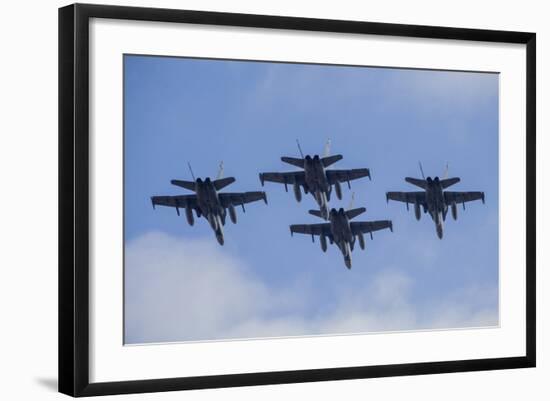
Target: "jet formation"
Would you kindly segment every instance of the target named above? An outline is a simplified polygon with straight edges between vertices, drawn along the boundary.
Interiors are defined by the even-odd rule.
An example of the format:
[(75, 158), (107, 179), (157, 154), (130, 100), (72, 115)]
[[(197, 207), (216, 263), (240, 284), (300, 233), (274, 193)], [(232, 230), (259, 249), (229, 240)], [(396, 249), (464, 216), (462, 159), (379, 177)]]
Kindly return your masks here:
[[(265, 172), (258, 174), (263, 187), (266, 181), (284, 184), (286, 192), (292, 184), (296, 200), (301, 203), (303, 190), (305, 194), (311, 194), (317, 203), (319, 210), (309, 210), (309, 214), (325, 220), (325, 223), (309, 224), (290, 224), (291, 235), (296, 233), (310, 235), (314, 243), (315, 235), (319, 237), (322, 251), (326, 252), (329, 244), (335, 244), (343, 255), (345, 266), (350, 270), (352, 265), (351, 254), (357, 240), (361, 249), (365, 249), (365, 233), (373, 240), (373, 232), (388, 229), (393, 232), (392, 220), (361, 221), (350, 221), (367, 211), (365, 207), (329, 208), (333, 188), (339, 201), (343, 199), (341, 183), (346, 182), (351, 190), (350, 181), (366, 177), (371, 178), (370, 170), (366, 168), (344, 169), (328, 169), (331, 165), (343, 159), (342, 154), (330, 155), (330, 140), (326, 143), (324, 155), (304, 155), (297, 140), (300, 158), (284, 156), (281, 161), (302, 169), (298, 171), (282, 172)], [(185, 208), (185, 214), (189, 225), (194, 226), (194, 212), (198, 218), (203, 217), (207, 220), (214, 233), (219, 244), (224, 245), (224, 229), (227, 213), (233, 223), (237, 223), (236, 206), (241, 206), (244, 213), (246, 204), (262, 200), (267, 204), (266, 192), (261, 191), (239, 192), (219, 192), (237, 180), (233, 177), (223, 178), (223, 161), (216, 179), (204, 178), (195, 179), (191, 166), (189, 168), (193, 181), (171, 180), (173, 185), (195, 192), (193, 194), (170, 196), (154, 196), (150, 198), (154, 209), (156, 205), (174, 207), (179, 217), (181, 208)], [(406, 177), (405, 181), (422, 189), (414, 192), (386, 192), (386, 200), (405, 202), (409, 211), (409, 204), (413, 204), (416, 218), (420, 220), (422, 212), (429, 214), (435, 224), (437, 236), (443, 239), (443, 225), (450, 207), (453, 220), (457, 219), (457, 204), (462, 203), (464, 210), (466, 202), (481, 200), (485, 203), (485, 192), (466, 192), (444, 191), (449, 187), (460, 182), (460, 177), (448, 178), (448, 165), (442, 178), (436, 177), (426, 177), (419, 162), (422, 179)]]

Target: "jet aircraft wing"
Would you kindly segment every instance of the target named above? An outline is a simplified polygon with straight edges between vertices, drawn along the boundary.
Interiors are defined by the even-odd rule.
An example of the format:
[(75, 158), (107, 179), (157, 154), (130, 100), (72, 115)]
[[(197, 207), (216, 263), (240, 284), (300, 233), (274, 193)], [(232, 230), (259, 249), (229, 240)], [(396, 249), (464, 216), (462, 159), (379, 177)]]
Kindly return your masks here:
[(389, 229), (393, 231), (393, 226), (391, 220), (383, 220), (379, 221), (375, 221), (355, 222), (351, 222), (350, 225), (351, 230), (354, 235), (361, 234), (369, 233), (389, 228)]
[(426, 201), (426, 191), (418, 191), (416, 192), (387, 192), (386, 195), (387, 200), (391, 200), (398, 201), (406, 203), (414, 204), (425, 205)]
[(462, 192), (444, 191), (444, 195), (447, 205), (451, 205), (453, 203), (464, 203), (481, 199), (484, 204), (485, 198), (484, 192)]
[(181, 208), (197, 208), (197, 199), (196, 195), (180, 195), (176, 196), (155, 196), (151, 197), (151, 202), (152, 200), (153, 207), (157, 205), (172, 207)]
[(327, 179), (330, 185), (334, 185), (337, 182), (346, 182), (354, 180), (365, 177), (370, 177), (370, 170), (367, 168), (361, 168), (359, 169), (335, 170), (326, 170)]
[(295, 172), (286, 172), (282, 173), (276, 172), (272, 172), (260, 173), (260, 180), (263, 186), (264, 181), (279, 183), (286, 184), (293, 184), (297, 183), (301, 185), (305, 184), (305, 175), (304, 171), (297, 171)]
[(291, 225), (290, 228), (291, 234), (296, 233), (311, 235), (319, 235), (331, 236), (331, 227), (330, 223), (320, 223), (318, 224), (299, 224)]
[(267, 204), (267, 197), (265, 192), (259, 191), (251, 191), (253, 192), (231, 193), (219, 193), (218, 196), (223, 207), (228, 208), (230, 205), (237, 206), (257, 201), (262, 200)]

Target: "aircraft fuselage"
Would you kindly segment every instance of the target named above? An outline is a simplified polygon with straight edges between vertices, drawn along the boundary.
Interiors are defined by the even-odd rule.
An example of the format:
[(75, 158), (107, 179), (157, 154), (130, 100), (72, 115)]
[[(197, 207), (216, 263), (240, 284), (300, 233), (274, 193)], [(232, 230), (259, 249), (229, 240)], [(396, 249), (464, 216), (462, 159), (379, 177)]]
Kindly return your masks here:
[(427, 210), (424, 212), (428, 212), (435, 224), (438, 237), (441, 239), (443, 236), (443, 225), (448, 209), (448, 207), (445, 201), (444, 193), (438, 177), (433, 179), (427, 178), (426, 197)]
[(329, 216), (332, 234), (335, 242), (341, 242), (343, 241), (352, 242), (354, 239), (351, 229), (349, 220), (345, 213), (343, 209), (338, 210), (332, 209)]
[(305, 181), (308, 187), (311, 192), (319, 191), (326, 192), (330, 192), (330, 186), (327, 179), (324, 166), (320, 157), (316, 155), (312, 157), (308, 155), (304, 160), (304, 165)]
[(328, 204), (331, 188), (326, 175), (325, 168), (321, 159), (318, 155), (312, 156), (307, 155), (304, 160), (304, 173), (307, 192), (311, 193), (315, 199), (325, 219), (328, 219)]
[(349, 220), (343, 208), (339, 209), (340, 210), (332, 209), (330, 212), (329, 218), (333, 239), (343, 254), (345, 263), (347, 268), (351, 268), (351, 253), (355, 240), (355, 238), (352, 232)]
[[(218, 241), (222, 245), (224, 241), (223, 236), (223, 226), (225, 223), (226, 212), (225, 208), (221, 205), (216, 188), (214, 186), (210, 178), (206, 178), (204, 181), (200, 178), (196, 180), (195, 188), (197, 199), (197, 203), (201, 213), (208, 221), (215, 233)], [(200, 217), (199, 210), (197, 210), (198, 217)]]

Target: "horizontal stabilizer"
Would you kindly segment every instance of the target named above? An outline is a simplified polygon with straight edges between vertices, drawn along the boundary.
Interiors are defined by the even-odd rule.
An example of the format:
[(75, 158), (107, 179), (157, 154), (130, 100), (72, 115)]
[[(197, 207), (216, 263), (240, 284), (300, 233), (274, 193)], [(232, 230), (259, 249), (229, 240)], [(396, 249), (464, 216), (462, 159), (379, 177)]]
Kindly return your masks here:
[(406, 177), (405, 180), (407, 182), (414, 185), (419, 187), (425, 189), (427, 188), (427, 184), (426, 180), (408, 177)]
[(365, 212), (366, 212), (366, 208), (362, 207), (360, 208), (352, 209), (348, 210), (345, 212), (348, 219), (350, 220)]
[(213, 181), (213, 184), (216, 190), (220, 190), (231, 184), (236, 181), (234, 177), (228, 177), (219, 179)]
[(317, 217), (321, 218), (325, 219), (324, 218), (319, 210), (309, 210), (309, 214), (310, 214)]
[(460, 178), (457, 177), (455, 178), (444, 179), (440, 180), (440, 184), (443, 190), (444, 189), (445, 189), (459, 182), (460, 182)]
[(321, 159), (324, 167), (328, 167), (335, 163), (343, 158), (343, 156), (341, 155), (332, 155), (334, 156), (330, 156), (324, 157)]
[(304, 159), (288, 157), (281, 157), (281, 160), (286, 163), (290, 164), (297, 167), (304, 168), (305, 162), (305, 160)]
[(196, 185), (197, 184), (193, 181), (175, 180), (171, 180), (171, 184), (193, 191), (195, 191)]

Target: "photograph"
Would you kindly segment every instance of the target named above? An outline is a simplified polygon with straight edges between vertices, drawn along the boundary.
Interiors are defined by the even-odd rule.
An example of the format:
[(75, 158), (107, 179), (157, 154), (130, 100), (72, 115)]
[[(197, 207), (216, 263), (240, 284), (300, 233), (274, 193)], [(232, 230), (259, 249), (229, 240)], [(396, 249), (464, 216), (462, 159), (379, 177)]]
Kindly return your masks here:
[(314, 64), (275, 60), (246, 60), (182, 57), (141, 54), (123, 54), (123, 95), (124, 345), (219, 341), (389, 333), (407, 331), (478, 329), (491, 330), (499, 326), (499, 73), (354, 65)]

